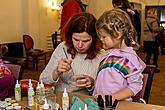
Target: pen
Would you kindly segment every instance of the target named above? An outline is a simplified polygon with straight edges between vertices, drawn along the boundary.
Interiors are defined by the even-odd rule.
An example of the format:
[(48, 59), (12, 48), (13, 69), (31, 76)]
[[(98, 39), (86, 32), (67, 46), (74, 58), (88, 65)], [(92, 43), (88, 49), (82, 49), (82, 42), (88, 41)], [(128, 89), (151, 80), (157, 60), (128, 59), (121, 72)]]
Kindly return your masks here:
[(106, 107), (110, 106), (110, 100), (109, 95), (105, 95), (105, 99)]
[(112, 96), (110, 95), (105, 95), (106, 105), (106, 107), (110, 106), (111, 108), (112, 104)]
[(112, 106), (112, 108), (115, 108), (117, 106), (118, 102), (118, 100), (116, 98)]
[(111, 107), (112, 105), (112, 96), (110, 94), (109, 98), (110, 96), (110, 103), (109, 101)]
[(99, 105), (100, 110), (105, 110), (104, 101), (101, 95), (98, 95), (97, 101), (98, 103), (98, 107)]
[(64, 48), (63, 49), (64, 53), (67, 59), (68, 59), (68, 57)]
[[(63, 50), (65, 55), (67, 59), (69, 59), (65, 50), (63, 46)], [(73, 75), (74, 75), (74, 72), (72, 66), (70, 65)]]

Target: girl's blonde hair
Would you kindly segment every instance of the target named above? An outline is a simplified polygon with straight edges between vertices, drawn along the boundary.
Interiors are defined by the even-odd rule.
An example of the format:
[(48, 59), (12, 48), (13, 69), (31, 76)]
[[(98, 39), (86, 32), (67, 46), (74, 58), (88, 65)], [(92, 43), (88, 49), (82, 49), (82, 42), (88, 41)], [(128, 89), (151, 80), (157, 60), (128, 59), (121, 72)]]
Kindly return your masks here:
[(122, 39), (124, 39), (126, 45), (129, 46), (138, 46), (136, 42), (135, 41), (137, 37), (136, 30), (135, 30), (129, 17), (128, 14), (120, 9), (115, 9), (111, 10), (104, 12), (102, 16), (100, 17), (96, 23), (96, 29), (99, 35), (99, 30), (102, 29), (111, 36), (115, 38), (119, 36), (118, 32), (121, 32), (122, 34), (121, 40)]

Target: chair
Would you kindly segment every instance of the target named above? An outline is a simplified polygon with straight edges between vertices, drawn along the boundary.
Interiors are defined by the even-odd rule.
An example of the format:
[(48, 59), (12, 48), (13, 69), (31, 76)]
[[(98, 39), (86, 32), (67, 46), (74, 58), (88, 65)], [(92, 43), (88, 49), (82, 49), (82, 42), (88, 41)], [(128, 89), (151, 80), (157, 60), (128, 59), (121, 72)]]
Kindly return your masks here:
[(56, 32), (55, 32), (51, 35), (52, 39), (52, 42), (54, 50), (58, 45), (60, 42), (59, 40), (58, 42), (58, 38), (59, 34)]
[[(44, 60), (45, 62), (45, 67), (47, 62), (46, 58), (47, 52), (44, 51), (40, 49), (33, 49), (34, 44), (33, 40), (31, 36), (25, 34), (24, 36), (23, 34), (23, 41), (26, 53), (26, 67), (28, 67), (29, 57), (32, 57), (33, 63), (33, 68), (34, 66), (37, 71), (38, 69), (38, 60)], [(42, 58), (40, 57), (44, 57), (44, 59)]]
[(8, 63), (12, 64), (21, 65), (23, 68), (25, 65), (25, 63), (26, 59), (24, 54), (25, 50), (24, 51), (24, 46), (23, 42), (11, 42), (9, 43), (5, 43), (4, 45), (6, 46), (7, 50), (3, 55), (2, 60), (3, 58), (4, 63)]
[(23, 71), (22, 70), (21, 65), (11, 64), (5, 64), (10, 70), (13, 75), (14, 75), (17, 80), (21, 80), (22, 78)]
[(144, 99), (147, 104), (149, 99), (150, 93), (150, 92), (152, 84), (154, 73), (154, 72), (156, 68), (156, 66), (152, 65), (147, 65), (143, 72), (143, 77), (144, 75), (143, 80), (143, 86), (141, 91), (137, 94), (135, 94), (137, 95), (131, 98), (133, 98), (133, 102), (137, 102), (140, 101), (140, 98)]

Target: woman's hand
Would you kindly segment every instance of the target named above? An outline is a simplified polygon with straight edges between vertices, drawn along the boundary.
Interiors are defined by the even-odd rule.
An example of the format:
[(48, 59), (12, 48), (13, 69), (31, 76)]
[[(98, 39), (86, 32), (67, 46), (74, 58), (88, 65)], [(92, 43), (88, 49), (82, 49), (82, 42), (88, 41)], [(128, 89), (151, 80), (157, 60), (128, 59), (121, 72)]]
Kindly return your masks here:
[(61, 59), (61, 61), (59, 61), (57, 68), (58, 73), (60, 73), (60, 74), (69, 70), (70, 70), (72, 61), (66, 58), (62, 58), (64, 59)]
[(55, 81), (59, 78), (62, 73), (68, 71), (71, 67), (71, 65), (72, 61), (65, 58), (64, 58), (60, 60), (56, 69), (54, 70), (53, 75), (53, 80), (55, 80)]
[(81, 74), (82, 75), (75, 75), (74, 78), (76, 81), (76, 86), (82, 88), (90, 88), (94, 86), (94, 84), (95, 80), (91, 77), (89, 75), (85, 75)]

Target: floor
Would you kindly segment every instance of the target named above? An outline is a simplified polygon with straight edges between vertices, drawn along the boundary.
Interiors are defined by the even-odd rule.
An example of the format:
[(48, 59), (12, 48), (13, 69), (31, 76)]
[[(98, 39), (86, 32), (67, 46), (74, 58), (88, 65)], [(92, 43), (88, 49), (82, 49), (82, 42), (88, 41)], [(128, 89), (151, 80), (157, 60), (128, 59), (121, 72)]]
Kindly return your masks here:
[[(164, 105), (165, 107), (165, 83), (164, 85), (165, 81), (165, 66), (164, 68), (165, 62), (165, 55), (160, 55), (159, 58), (159, 65), (158, 65), (161, 72), (159, 73), (155, 73), (154, 76), (151, 90), (149, 102), (151, 104)], [(37, 71), (31, 67), (28, 68), (30, 69), (25, 69), (24, 71), (23, 78), (26, 79), (26, 78), (28, 79), (29, 78), (37, 80), (39, 79), (39, 76), (43, 69), (44, 69), (43, 65), (45, 64), (41, 62), (40, 61), (39, 70), (40, 71)], [(139, 55), (144, 61), (145, 58), (145, 54), (140, 52)]]

